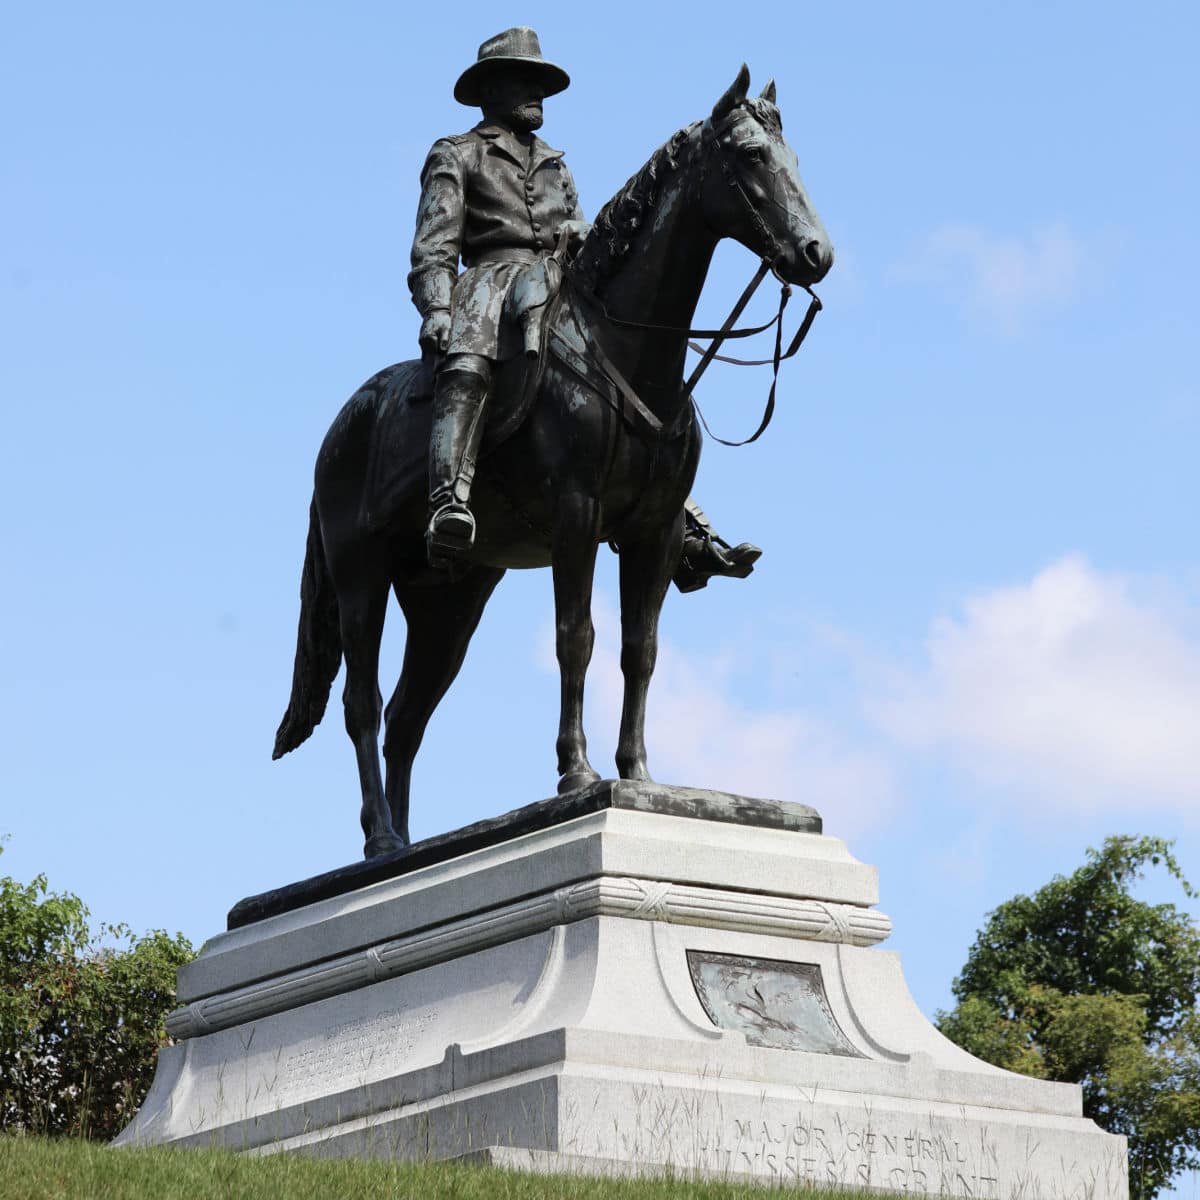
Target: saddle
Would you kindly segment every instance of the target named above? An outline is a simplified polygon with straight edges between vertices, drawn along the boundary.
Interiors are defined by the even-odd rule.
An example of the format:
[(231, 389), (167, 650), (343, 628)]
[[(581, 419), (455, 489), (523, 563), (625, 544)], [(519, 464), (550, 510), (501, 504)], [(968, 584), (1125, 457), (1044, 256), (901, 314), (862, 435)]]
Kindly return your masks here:
[(536, 360), (540, 356), (542, 344), (542, 332), (547, 319), (551, 302), (561, 289), (563, 277), (561, 259), (565, 244), (565, 235), (553, 255), (540, 258), (521, 271), (510, 288), (504, 302), (503, 319), (511, 323), (519, 331), (524, 355), (527, 359)]
[[(355, 395), (375, 407), (375, 426), (369, 454), (367, 487), (363, 490), (367, 525), (377, 532), (391, 523), (402, 506), (418, 493), (423, 499), (428, 489), (428, 455), (437, 364), (427, 359), (400, 363), (380, 373)], [(519, 429), (532, 407), (545, 362), (544, 335), (562, 286), (562, 268), (558, 249), (554, 255), (538, 259), (518, 275), (505, 300), (504, 315), (519, 339), (521, 351), (497, 365), (485, 411), (485, 426), (479, 457), (481, 461)]]

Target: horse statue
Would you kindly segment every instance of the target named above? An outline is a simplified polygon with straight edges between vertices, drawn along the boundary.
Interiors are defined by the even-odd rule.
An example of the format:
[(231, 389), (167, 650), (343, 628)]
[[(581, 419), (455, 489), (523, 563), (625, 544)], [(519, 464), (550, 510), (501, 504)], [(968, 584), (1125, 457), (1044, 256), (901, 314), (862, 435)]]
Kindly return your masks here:
[[(565, 272), (562, 288), (548, 305), (538, 361), (517, 357), (496, 378), (473, 496), (478, 534), (466, 561), (449, 570), (430, 567), (425, 546), (426, 461), (430, 427), (428, 372), (418, 360), (389, 367), (363, 385), (337, 415), (319, 451), (301, 589), (301, 609), (290, 703), (276, 737), (274, 758), (302, 744), (321, 720), (343, 655), (345, 724), (357, 756), (367, 859), (408, 846), (411, 769), (428, 721), (458, 672), (487, 600), (508, 568), (552, 567), (562, 704), (556, 745), (560, 795), (599, 780), (588, 759), (582, 720), (585, 675), (595, 642), (590, 605), (597, 548), (606, 541), (618, 548), (624, 693), (615, 763), (622, 780), (650, 780), (644, 735), (647, 690), (656, 660), (659, 613), (683, 543), (683, 507), (696, 471), (702, 441), (689, 389), (682, 382), (689, 329), (717, 241), (731, 236), (757, 254), (784, 284), (812, 285), (832, 266), (832, 248), (800, 180), (796, 155), (784, 139), (774, 83), (752, 98), (746, 66), (707, 116), (674, 134), (604, 207)], [(389, 590), (394, 591), (408, 624), (402, 675), (385, 710), (378, 685), (378, 658)], [(381, 710), (385, 721), (382, 777), (378, 750)]]

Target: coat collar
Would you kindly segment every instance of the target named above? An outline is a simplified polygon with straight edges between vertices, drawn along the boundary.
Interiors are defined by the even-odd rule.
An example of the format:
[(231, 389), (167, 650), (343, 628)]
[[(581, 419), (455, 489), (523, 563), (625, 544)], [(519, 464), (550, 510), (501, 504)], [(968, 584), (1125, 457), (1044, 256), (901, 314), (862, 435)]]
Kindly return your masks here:
[(527, 156), (526, 149), (512, 132), (500, 124), (481, 122), (472, 131), (523, 169), (528, 161), (531, 172), (550, 159), (562, 158), (564, 152), (551, 147), (534, 134), (532, 142), (532, 153)]

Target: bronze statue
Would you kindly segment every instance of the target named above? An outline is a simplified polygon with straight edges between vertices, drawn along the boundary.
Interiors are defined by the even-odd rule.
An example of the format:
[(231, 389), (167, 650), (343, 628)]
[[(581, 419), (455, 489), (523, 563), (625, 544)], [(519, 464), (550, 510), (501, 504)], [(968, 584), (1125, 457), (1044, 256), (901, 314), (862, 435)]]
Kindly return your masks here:
[[(555, 212), (557, 241), (524, 247), (539, 256), (524, 284), (500, 279), (507, 265), (488, 267), (485, 306), (494, 304), (493, 288), (521, 295), (495, 336), (520, 338), (526, 354), (479, 353), (485, 324), (445, 289), (451, 275), (414, 270), (414, 294), (429, 299), (424, 341), (448, 352), (432, 404), (431, 356), (386, 368), (364, 384), (340, 411), (323, 442), (316, 464), (291, 700), (276, 737), (276, 758), (304, 742), (322, 717), (343, 653), (345, 722), (358, 759), (367, 858), (407, 846), (411, 767), (429, 718), (457, 673), (490, 594), (508, 568), (552, 566), (562, 699), (557, 749), (560, 794), (599, 779), (588, 760), (582, 722), (584, 679), (594, 641), (590, 600), (597, 547), (607, 541), (619, 550), (624, 694), (615, 764), (623, 779), (649, 780), (644, 739), (646, 695), (655, 662), (659, 611), (684, 547), (684, 505), (695, 475), (702, 439), (683, 369), (691, 322), (717, 241), (732, 236), (763, 260), (756, 281), (772, 271), (785, 286), (815, 284), (832, 265), (832, 249), (800, 179), (795, 155), (783, 138), (773, 82), (752, 98), (745, 66), (706, 118), (675, 133), (604, 207), (572, 257), (568, 250), (578, 212), (559, 156), (509, 129), (488, 143), (510, 135), (529, 157), (505, 169), (551, 171), (530, 213)], [(454, 490), (466, 461), (470, 517), (445, 526), (448, 564), (432, 565), (427, 554), (429, 452), (436, 411), (451, 418), (445, 443), (433, 452), (447, 504), (465, 504)], [(378, 688), (378, 654), (389, 590), (397, 594), (408, 628), (402, 676), (384, 711)], [(486, 424), (478, 420), (482, 393), (458, 354), (476, 354), (490, 364)], [(473, 100), (493, 68), (478, 65), (459, 84)], [(463, 239), (471, 264), (458, 298), (476, 297), (474, 241)], [(567, 78), (548, 65), (534, 68), (545, 95)], [(476, 130), (469, 151), (452, 141), (455, 155), (492, 153)], [(383, 715), (386, 785), (380, 769), (377, 738)], [(788, 353), (794, 353), (816, 310), (815, 301)], [(783, 358), (779, 320), (775, 325), (775, 369)], [(540, 58), (535, 40), (523, 34), (526, 58)], [(537, 105), (525, 89), (500, 99)], [(442, 549), (442, 522), (434, 522), (434, 559)], [(451, 388), (474, 389), (467, 400), (456, 399)]]
[[(494, 364), (513, 355), (522, 312), (506, 323), (506, 306), (519, 299), (513, 288), (526, 268), (554, 252), (560, 241), (567, 253), (579, 247), (590, 226), (580, 209), (575, 184), (562, 155), (534, 134), (542, 124), (542, 101), (570, 85), (566, 71), (542, 57), (537, 34), (526, 26), (504, 31), (480, 45), (477, 60), (458, 78), (453, 94), (460, 103), (483, 109), (483, 120), (466, 133), (436, 141), (424, 164), (409, 283), (422, 323), (419, 339), (423, 354), (442, 359), (438, 366), (430, 450), (427, 548), (433, 565), (446, 565), (473, 545), (475, 527), (469, 500)], [(683, 592), (703, 587), (714, 574), (746, 578), (762, 551), (747, 542), (733, 548), (716, 534), (697, 504), (686, 501), (685, 547), (674, 579)], [(467, 270), (458, 274), (460, 258)]]

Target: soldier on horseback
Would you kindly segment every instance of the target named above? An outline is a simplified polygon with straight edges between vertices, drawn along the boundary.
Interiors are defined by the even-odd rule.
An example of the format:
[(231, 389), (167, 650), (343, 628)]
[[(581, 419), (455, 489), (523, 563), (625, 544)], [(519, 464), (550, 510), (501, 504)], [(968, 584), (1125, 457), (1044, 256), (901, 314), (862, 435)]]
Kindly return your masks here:
[[(534, 135), (542, 123), (542, 100), (567, 88), (568, 74), (542, 57), (536, 33), (525, 26), (503, 31), (480, 46), (477, 60), (458, 79), (453, 96), (462, 104), (482, 107), (483, 120), (467, 133), (438, 140), (430, 150), (421, 175), (422, 189), (408, 279), (413, 301), (423, 318), (419, 338), (424, 355), (440, 359), (435, 392), (429, 466), (429, 520), (426, 539), (431, 564), (444, 566), (473, 545), (476, 525), (468, 503), (483, 426), (483, 414), (495, 365), (517, 353), (516, 334), (505, 314), (506, 301), (523, 270), (552, 253), (561, 240), (569, 249), (580, 244), (589, 227), (580, 209), (574, 182), (561, 154)], [(730, 547), (714, 531), (701, 510), (689, 498), (682, 558), (674, 579), (681, 592), (704, 587), (712, 575), (747, 577), (761, 552), (749, 543)]]

